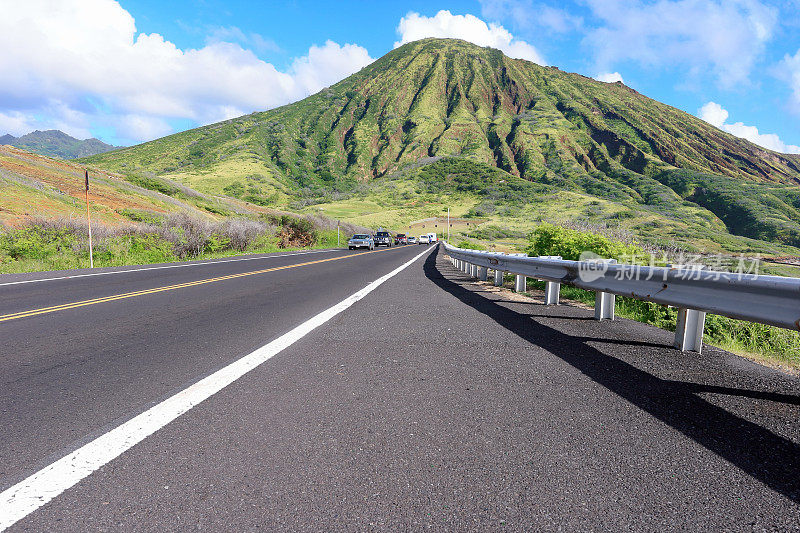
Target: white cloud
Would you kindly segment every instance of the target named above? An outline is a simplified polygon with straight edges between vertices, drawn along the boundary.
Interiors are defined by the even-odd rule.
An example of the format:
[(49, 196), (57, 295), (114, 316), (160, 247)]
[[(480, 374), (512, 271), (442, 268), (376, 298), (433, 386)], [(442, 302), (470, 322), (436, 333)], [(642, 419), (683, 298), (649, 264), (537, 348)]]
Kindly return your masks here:
[(619, 72), (615, 72), (611, 73), (607, 72), (605, 73), (601, 73), (593, 78), (601, 82), (610, 83), (619, 82), (624, 83), (623, 78)]
[(0, 136), (6, 133), (16, 136), (23, 135), (37, 129), (34, 124), (35, 124), (28, 115), (17, 111), (12, 111), (5, 113), (0, 111)]
[(488, 46), (499, 49), (510, 57), (524, 59), (538, 64), (545, 65), (545, 61), (536, 49), (528, 43), (514, 38), (512, 34), (501, 25), (494, 23), (489, 24), (471, 14), (463, 15), (453, 15), (450, 11), (442, 10), (432, 17), (427, 17), (414, 12), (410, 12), (400, 20), (397, 31), (400, 36), (400, 40), (394, 43), (396, 48), (406, 43), (430, 37), (443, 38), (456, 38), (471, 42), (480, 46)]
[(357, 45), (351, 44), (339, 45), (329, 39), (322, 48), (316, 45), (311, 47), (307, 56), (296, 59), (293, 63), (292, 67), (295, 83), (308, 93), (313, 93), (341, 79), (340, 72), (351, 72), (355, 65), (365, 66), (373, 61), (368, 54), (367, 50)]
[(728, 118), (730, 114), (722, 106), (712, 101), (710, 101), (700, 108), (698, 115), (701, 119), (716, 127), (721, 129)]
[(164, 136), (173, 133), (173, 129), (166, 120), (156, 117), (137, 115), (126, 115), (118, 118), (116, 122), (120, 132), (124, 137), (135, 139), (152, 139)]
[(763, 4), (756, 0), (657, 0), (651, 3), (640, 0), (587, 0), (587, 5), (602, 23), (599, 27), (589, 30), (584, 42), (594, 53), (599, 67), (605, 70), (620, 61), (631, 60), (650, 67), (676, 66), (687, 67), (693, 75), (709, 70), (723, 87), (730, 88), (749, 81), (750, 71), (772, 36), (777, 23), (777, 9)]
[(532, 0), (480, 0), (482, 17), (491, 20), (509, 20), (515, 28), (523, 28), (540, 27), (555, 33), (564, 33), (580, 29), (583, 25), (583, 18), (572, 14), (563, 9), (553, 7), (543, 3), (534, 4)]
[[(251, 111), (271, 108), (303, 97), (358, 70), (372, 61), (365, 49), (353, 44), (340, 45), (330, 41), (321, 46), (312, 46), (307, 56), (296, 60), (288, 71), (282, 72), (238, 44), (222, 40), (223, 36), (255, 42), (260, 36), (238, 35), (235, 28), (222, 29), (201, 48), (181, 50), (158, 34), (137, 34), (133, 17), (114, 0), (30, 0), (4, 11), (0, 26), (0, 108), (4, 118), (0, 122), (20, 126), (20, 115), (51, 118), (28, 118), (26, 122), (46, 121), (68, 123), (71, 112), (75, 121), (73, 129), (85, 129), (98, 123), (109, 124), (129, 139), (144, 140), (170, 132), (167, 128), (170, 119), (187, 119), (200, 123), (208, 123)], [(60, 110), (57, 117), (47, 114), (56, 108)]]
[(58, 101), (52, 101), (45, 104), (39, 109), (40, 113), (36, 114), (27, 113), (16, 110), (0, 111), (0, 135), (7, 133), (17, 136), (23, 135), (35, 130), (44, 130), (57, 129), (77, 138), (82, 139), (91, 137), (89, 126), (89, 118), (85, 113), (71, 108)]
[(701, 119), (718, 128), (738, 137), (743, 138), (755, 144), (774, 151), (782, 153), (791, 153), (796, 154), (800, 153), (800, 146), (786, 144), (775, 134), (760, 134), (756, 126), (749, 126), (739, 122), (731, 124), (726, 123), (729, 116), (729, 112), (714, 102), (709, 102), (700, 108), (698, 115)]
[(800, 115), (800, 48), (797, 52), (793, 57), (787, 54), (779, 64), (777, 70), (778, 77), (787, 82), (792, 91), (791, 102), (791, 109)]

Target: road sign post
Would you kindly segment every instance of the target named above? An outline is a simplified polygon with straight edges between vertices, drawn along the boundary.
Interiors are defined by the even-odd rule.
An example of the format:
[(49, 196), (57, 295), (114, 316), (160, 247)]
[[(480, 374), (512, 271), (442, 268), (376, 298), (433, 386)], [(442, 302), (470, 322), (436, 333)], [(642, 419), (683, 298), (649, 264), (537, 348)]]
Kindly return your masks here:
[(85, 170), (85, 193), (87, 214), (88, 234), (89, 248), (90, 264), (90, 268), (93, 268), (93, 249), (92, 236), (91, 223), (88, 191), (89, 193), (89, 181), (88, 170)]

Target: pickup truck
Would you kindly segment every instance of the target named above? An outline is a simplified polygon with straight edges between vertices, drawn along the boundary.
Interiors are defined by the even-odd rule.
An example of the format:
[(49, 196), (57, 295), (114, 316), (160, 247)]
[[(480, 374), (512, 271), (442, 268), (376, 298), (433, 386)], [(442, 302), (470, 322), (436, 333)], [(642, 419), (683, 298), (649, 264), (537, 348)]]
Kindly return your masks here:
[(375, 247), (383, 245), (390, 247), (394, 245), (394, 240), (390, 233), (385, 231), (377, 231), (374, 238)]

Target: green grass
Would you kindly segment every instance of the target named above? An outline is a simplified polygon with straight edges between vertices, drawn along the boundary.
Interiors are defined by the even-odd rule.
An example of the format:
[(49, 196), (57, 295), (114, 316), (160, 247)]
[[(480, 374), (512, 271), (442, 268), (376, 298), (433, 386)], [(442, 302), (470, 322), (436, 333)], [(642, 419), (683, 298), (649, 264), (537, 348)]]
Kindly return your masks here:
[[(268, 223), (252, 221), (210, 224), (204, 221), (179, 216), (161, 220), (162, 226), (138, 226), (116, 227), (94, 226), (95, 234), (93, 256), (95, 267), (104, 267), (160, 263), (191, 259), (207, 259), (254, 253), (268, 253), (302, 248), (297, 243), (304, 243), (313, 248), (325, 248), (336, 247), (336, 230), (318, 229), (312, 221), (288, 216), (271, 218)], [(0, 232), (0, 273), (12, 273), (85, 268), (89, 266), (88, 236), (83, 225), (62, 220), (58, 221), (40, 221), (18, 228)]]

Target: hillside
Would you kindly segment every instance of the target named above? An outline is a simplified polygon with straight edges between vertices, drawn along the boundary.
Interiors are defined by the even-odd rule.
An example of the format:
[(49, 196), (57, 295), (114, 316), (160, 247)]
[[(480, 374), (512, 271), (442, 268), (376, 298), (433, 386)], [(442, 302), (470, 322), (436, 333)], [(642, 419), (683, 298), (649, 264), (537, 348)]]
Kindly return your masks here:
[[(0, 225), (16, 226), (33, 217), (81, 219), (85, 216), (84, 166), (74, 163), (35, 154), (9, 146), (0, 146)], [(129, 174), (121, 175), (90, 168), (91, 187), (89, 195), (93, 220), (114, 225), (129, 221), (156, 220), (169, 213), (186, 212), (197, 218), (212, 220), (226, 215), (255, 213), (263, 209), (231, 199), (211, 197), (181, 185), (147, 174), (137, 175)]]
[[(388, 183), (409, 196), (406, 202), (431, 204), (427, 214), (456, 199), (450, 195), (419, 198), (419, 179), (408, 169), (450, 156), (498, 168), (510, 180), (537, 184), (538, 194), (516, 213), (524, 221), (539, 218), (575, 217), (620, 224), (646, 239), (692, 243), (698, 233), (708, 233), (708, 241), (727, 249), (747, 250), (760, 249), (747, 239), (800, 246), (799, 157), (772, 152), (730, 135), (689, 114), (646, 97), (619, 83), (607, 84), (583, 76), (506, 57), (500, 51), (454, 40), (428, 39), (402, 46), (350, 77), (302, 101), (265, 112), (256, 113), (86, 159), (93, 165), (121, 172), (151, 171), (209, 194), (224, 194), (258, 204), (279, 206), (330, 205), (354, 196), (366, 202), (380, 183)], [(576, 209), (574, 201), (553, 212), (551, 205), (537, 206), (537, 199), (546, 196), (557, 206), (563, 198), (578, 198), (589, 207)], [(458, 197), (467, 212), (487, 199), (460, 191)], [(398, 204), (385, 203), (376, 212), (403, 205), (404, 200), (396, 195)], [(411, 182), (400, 186), (393, 178), (399, 173)]]
[(0, 137), (0, 145), (9, 145), (37, 154), (65, 159), (72, 159), (90, 156), (110, 151), (118, 148), (94, 138), (80, 140), (58, 130), (41, 131), (37, 130), (20, 137), (15, 137), (9, 134)]

